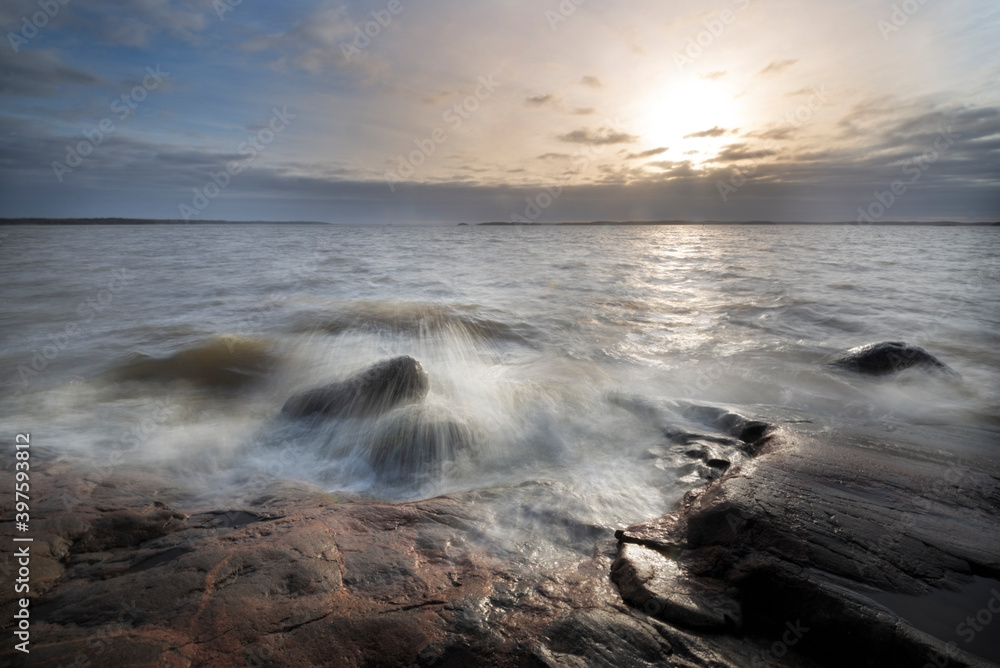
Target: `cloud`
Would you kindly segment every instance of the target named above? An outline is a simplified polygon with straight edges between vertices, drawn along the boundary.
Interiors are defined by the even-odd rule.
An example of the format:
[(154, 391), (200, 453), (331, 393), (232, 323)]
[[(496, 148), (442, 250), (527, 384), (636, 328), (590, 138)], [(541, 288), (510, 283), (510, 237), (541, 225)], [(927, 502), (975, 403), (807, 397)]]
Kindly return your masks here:
[(714, 162), (732, 162), (744, 160), (754, 160), (773, 155), (775, 155), (774, 151), (766, 149), (761, 149), (753, 150), (745, 143), (737, 143), (725, 146), (711, 161)]
[(290, 68), (299, 69), (314, 74), (355, 64), (363, 68), (368, 67), (368, 51), (345, 51), (343, 46), (353, 47), (353, 30), (355, 25), (347, 15), (347, 6), (339, 6), (334, 8), (322, 7), (297, 21), (284, 31), (259, 35), (242, 43), (240, 47), (247, 52), (264, 52), (277, 57), (273, 64), (280, 69)]
[(823, 87), (810, 86), (808, 87), (804, 87), (797, 90), (786, 93), (785, 97), (793, 97), (812, 94), (816, 94), (817, 90), (823, 91)]
[(456, 95), (459, 92), (455, 90), (444, 90), (424, 94), (420, 98), (421, 103), (428, 105), (438, 106)]
[(210, 21), (217, 21), (217, 14), (212, 0), (176, 0), (172, 2), (161, 0), (89, 0), (85, 3), (68, 3), (52, 21), (60, 29), (90, 36), (100, 43), (108, 45), (139, 47), (149, 46), (153, 38), (161, 33), (189, 44), (196, 44)]
[(542, 107), (556, 105), (559, 101), (559, 97), (554, 94), (545, 94), (526, 98), (524, 102), (526, 106), (537, 107)]
[[(700, 219), (854, 220), (856, 207), (868, 203), (874, 188), (901, 177), (902, 162), (933, 146), (933, 136), (924, 129), (942, 119), (929, 113), (896, 126), (914, 129), (900, 152), (873, 158), (845, 147), (827, 151), (809, 163), (801, 156), (768, 162), (755, 173), (752, 184), (729, 203), (721, 201), (714, 187), (715, 180), (731, 178), (725, 160), (764, 157), (759, 146), (746, 143), (728, 145), (709, 168), (666, 160), (635, 167), (596, 164), (599, 174), (588, 184), (566, 185), (557, 216), (565, 220), (628, 219), (638, 210), (646, 220), (688, 216)], [(50, 160), (60, 159), (71, 136), (46, 134), (25, 120), (0, 116), (0, 195), (6, 215), (73, 216), (111, 215), (177, 218), (179, 202), (190, 202), (191, 188), (200, 186), (228, 160), (246, 159), (230, 150), (217, 151), (143, 141), (119, 133), (107, 139), (51, 196), (54, 179)], [(233, 181), (202, 218), (395, 222), (508, 220), (511, 214), (522, 211), (524, 196), (532, 196), (546, 183), (544, 174), (524, 186), (494, 181), (448, 180), (407, 184), (391, 194), (380, 179), (365, 180), (325, 163), (298, 162), (298, 168), (270, 153)], [(961, 139), (935, 161), (893, 209), (892, 219), (950, 218), (965, 216), (996, 219), (999, 179), (981, 166), (997, 163), (1000, 109), (983, 108), (955, 113), (949, 117)], [(572, 159), (570, 155), (556, 153), (538, 157), (547, 160)], [(100, 191), (99, 201), (89, 195)]]
[[(271, 207), (269, 217), (286, 219), (329, 218), (373, 220), (420, 210), (411, 220), (449, 219), (452, 203), (475, 213), (479, 195), (515, 205), (524, 198), (511, 184), (532, 188), (558, 180), (581, 201), (560, 198), (560, 216), (626, 218), (634, 201), (650, 212), (680, 211), (700, 217), (775, 217), (794, 201), (824, 219), (848, 218), (874, 192), (900, 177), (904, 162), (933, 150), (936, 133), (951, 123), (961, 138), (927, 168), (892, 211), (892, 216), (1000, 214), (1000, 165), (998, 99), (990, 85), (997, 72), (981, 21), (968, 36), (942, 21), (925, 27), (936, 40), (895, 45), (883, 68), (863, 67), (882, 52), (877, 43), (837, 50), (857, 18), (834, 3), (808, 9), (782, 7), (797, 24), (816, 29), (795, 33), (788, 52), (769, 53), (759, 47), (781, 33), (747, 14), (754, 40), (718, 39), (710, 60), (699, 60), (691, 76), (699, 86), (747, 88), (731, 122), (713, 118), (682, 129), (690, 138), (666, 152), (636, 139), (651, 96), (666, 91), (676, 76), (667, 70), (677, 35), (661, 30), (677, 7), (645, 0), (628, 7), (597, 5), (575, 18), (572, 30), (551, 31), (528, 0), (505, 3), (458, 3), (441, 10), (409, 8), (348, 63), (341, 49), (386, 1), (367, 7), (347, 2), (240, 3), (220, 22), (211, 0), (74, 0), (63, 7), (38, 37), (10, 62), (0, 53), (1, 114), (25, 124), (0, 123), (0, 204), (4, 213), (79, 208), (94, 213), (147, 210), (135, 194), (172, 199), (154, 215), (176, 215), (176, 204), (232, 154), (245, 127), (257, 127), (271, 105), (288, 103), (302, 114), (300, 121), (211, 206), (236, 218), (257, 216), (256, 207)], [(126, 79), (159, 62), (176, 76), (170, 96), (157, 94), (60, 185), (49, 166), (108, 110), (107, 103)], [(449, 137), (402, 188), (414, 195), (389, 194), (381, 175), (440, 126)], [(500, 89), (453, 132), (441, 113), (473, 91), (479, 76), (500, 70)], [(728, 210), (715, 191), (714, 177), (759, 156), (766, 162)], [(799, 130), (781, 119), (808, 97), (807, 85), (821, 80), (837, 95)], [(7, 0), (0, 9), (16, 26), (22, 15), (39, 11), (37, 0)], [(619, 30), (628, 26), (649, 50), (650, 58), (635, 58)], [(619, 190), (573, 187), (611, 179), (623, 184)], [(607, 120), (617, 113), (637, 115), (625, 125)], [(514, 29), (529, 47), (511, 47)], [(975, 112), (960, 109), (978, 93)], [(701, 145), (702, 151), (680, 156), (678, 150)], [(745, 86), (746, 75), (765, 86)], [(504, 210), (482, 217), (506, 219)], [(921, 54), (936, 66), (925, 71)], [(694, 161), (683, 167), (668, 158)]]
[(661, 179), (665, 177), (670, 179), (698, 177), (699, 173), (692, 167), (690, 161), (679, 161), (681, 162), (671, 161), (658, 161), (649, 163), (645, 166), (660, 169), (661, 171), (657, 176)]
[(54, 51), (24, 51), (16, 56), (3, 55), (0, 59), (0, 93), (7, 95), (34, 96), (52, 96), (57, 94), (59, 85), (85, 86), (98, 85), (105, 83), (99, 77), (89, 72), (64, 64)]
[(683, 137), (684, 139), (693, 138), (698, 138), (719, 137), (727, 134), (729, 130), (716, 126), (707, 130), (691, 133)]
[(773, 61), (758, 73), (760, 75), (769, 75), (778, 74), (798, 62), (798, 59), (785, 59), (787, 60)]
[(790, 126), (786, 126), (764, 130), (751, 132), (744, 135), (748, 138), (755, 138), (779, 141), (788, 139), (794, 134), (796, 129)]
[(661, 147), (636, 153), (630, 153), (626, 155), (626, 159), (639, 159), (651, 157), (661, 154), (669, 150), (668, 147)]
[(632, 143), (638, 141), (639, 137), (622, 132), (618, 132), (606, 127), (603, 127), (596, 130), (585, 128), (575, 130), (557, 137), (558, 140), (564, 142), (591, 145), (605, 145), (625, 143)]

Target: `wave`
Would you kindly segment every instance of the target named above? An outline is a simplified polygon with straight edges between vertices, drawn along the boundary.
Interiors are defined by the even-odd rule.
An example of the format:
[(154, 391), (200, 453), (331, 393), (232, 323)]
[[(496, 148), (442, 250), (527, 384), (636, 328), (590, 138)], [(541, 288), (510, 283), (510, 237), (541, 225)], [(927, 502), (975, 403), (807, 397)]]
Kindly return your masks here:
[(371, 331), (384, 330), (394, 333), (410, 334), (422, 336), (444, 332), (465, 334), (476, 340), (490, 340), (514, 342), (531, 346), (539, 337), (539, 331), (526, 323), (510, 323), (500, 320), (501, 314), (485, 315), (481, 307), (473, 305), (454, 305), (426, 302), (403, 302), (388, 300), (340, 302), (322, 311), (309, 310), (293, 316), (293, 330), (299, 333), (321, 331), (332, 334), (338, 334), (353, 330)]
[(119, 382), (171, 383), (182, 382), (205, 388), (240, 390), (259, 383), (273, 372), (280, 362), (270, 343), (264, 340), (232, 335), (220, 335), (165, 357), (154, 357), (140, 353), (108, 372), (106, 377)]

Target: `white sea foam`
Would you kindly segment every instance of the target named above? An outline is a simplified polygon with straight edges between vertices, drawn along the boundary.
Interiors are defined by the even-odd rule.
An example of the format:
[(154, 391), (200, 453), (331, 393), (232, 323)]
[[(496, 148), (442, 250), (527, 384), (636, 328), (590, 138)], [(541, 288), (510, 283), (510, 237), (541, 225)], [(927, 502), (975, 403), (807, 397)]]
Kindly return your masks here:
[[(868, 245), (847, 247), (841, 228), (778, 227), (548, 228), (464, 228), (427, 230), (259, 226), (211, 228), (21, 228), (4, 247), (0, 409), (9, 428), (34, 432), (32, 441), (55, 457), (167, 471), (200, 494), (232, 495), (281, 477), (306, 481), (330, 490), (398, 500), (480, 491), (479, 501), (526, 544), (543, 532), (572, 543), (591, 526), (611, 527), (660, 514), (703, 477), (689, 459), (668, 447), (667, 427), (712, 431), (664, 408), (672, 399), (722, 405), (752, 417), (784, 421), (825, 433), (877, 425), (890, 445), (894, 428), (923, 429), (940, 450), (995, 446), (1000, 425), (1000, 358), (994, 333), (1000, 330), (1000, 234), (990, 229), (870, 229)], [(404, 353), (419, 359), (430, 376), (430, 393), (422, 403), (370, 418), (292, 420), (278, 416), (283, 402), (295, 392), (346, 377), (380, 360)], [(961, 374), (961, 379), (914, 371), (875, 380), (827, 368), (822, 361), (831, 353), (870, 341), (899, 339), (921, 344)], [(125, 266), (136, 278), (98, 304), (109, 274)], [(390, 447), (416, 439), (428, 446), (419, 456), (404, 456)], [(660, 406), (648, 414), (622, 408), (622, 395)], [(562, 539), (552, 528), (557, 515), (568, 528)], [(933, 256), (915, 253), (924, 246), (939, 249)]]

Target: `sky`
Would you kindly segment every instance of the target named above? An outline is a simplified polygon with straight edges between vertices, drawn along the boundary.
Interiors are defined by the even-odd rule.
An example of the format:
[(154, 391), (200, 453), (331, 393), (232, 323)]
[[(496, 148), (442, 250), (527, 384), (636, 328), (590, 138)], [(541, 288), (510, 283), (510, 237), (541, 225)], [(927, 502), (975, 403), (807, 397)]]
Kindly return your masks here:
[(611, 220), (934, 221), (1000, 221), (1000, 4), (993, 0), (683, 0), (667, 3), (655, 0), (376, 0), (369, 2), (222, 0), (6, 0), (0, 11), (0, 217), (106, 217), (379, 223), (534, 222)]

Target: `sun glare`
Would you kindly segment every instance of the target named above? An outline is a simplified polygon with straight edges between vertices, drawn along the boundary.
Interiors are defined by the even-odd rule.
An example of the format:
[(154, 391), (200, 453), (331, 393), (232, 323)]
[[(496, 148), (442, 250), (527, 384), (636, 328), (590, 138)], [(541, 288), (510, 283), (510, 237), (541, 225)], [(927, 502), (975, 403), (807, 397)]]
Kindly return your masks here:
[(637, 103), (637, 130), (645, 150), (666, 147), (670, 149), (656, 157), (661, 160), (680, 161), (689, 160), (696, 165), (715, 155), (721, 145), (732, 142), (734, 130), (738, 127), (738, 111), (733, 92), (728, 85), (697, 79), (682, 79), (666, 84)]

